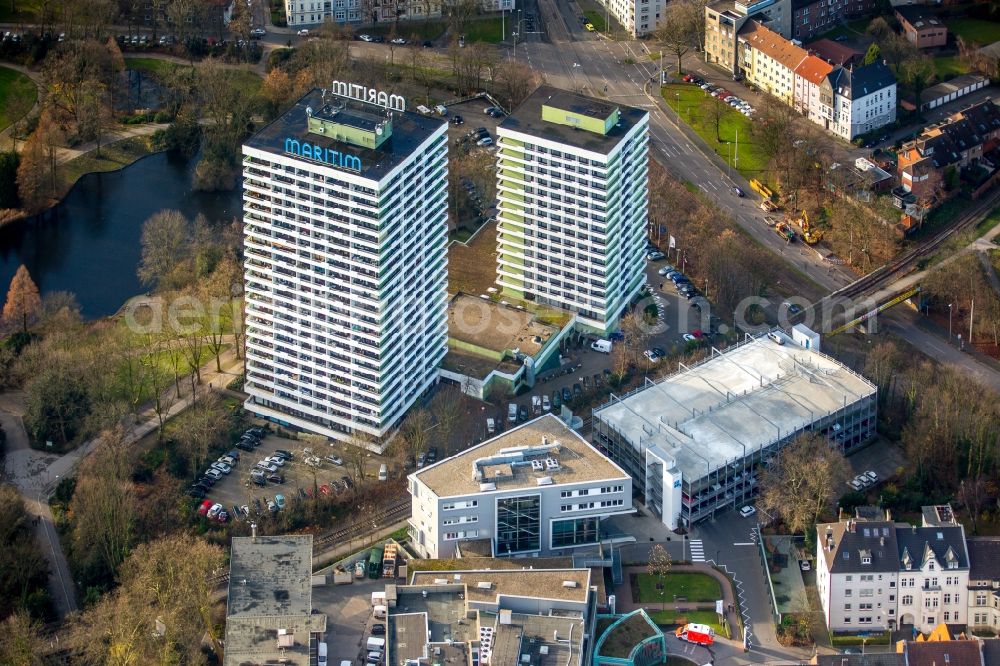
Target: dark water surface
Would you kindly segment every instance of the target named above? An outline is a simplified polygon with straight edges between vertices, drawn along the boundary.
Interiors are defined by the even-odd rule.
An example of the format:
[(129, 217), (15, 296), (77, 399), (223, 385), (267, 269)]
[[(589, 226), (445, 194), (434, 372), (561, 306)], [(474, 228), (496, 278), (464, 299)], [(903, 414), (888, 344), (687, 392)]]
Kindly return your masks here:
[(177, 209), (191, 219), (201, 212), (212, 222), (227, 221), (241, 214), (241, 189), (220, 193), (201, 193), (191, 191), (191, 179), (196, 161), (162, 153), (144, 158), (119, 172), (90, 174), (80, 179), (63, 202), (43, 221), (21, 222), (0, 228), (0, 301), (5, 300), (7, 287), (18, 266), (24, 263), (43, 295), (53, 291), (68, 291), (75, 294), (86, 318), (96, 318), (115, 313), (126, 300), (146, 290), (137, 277), (142, 223), (160, 209)]

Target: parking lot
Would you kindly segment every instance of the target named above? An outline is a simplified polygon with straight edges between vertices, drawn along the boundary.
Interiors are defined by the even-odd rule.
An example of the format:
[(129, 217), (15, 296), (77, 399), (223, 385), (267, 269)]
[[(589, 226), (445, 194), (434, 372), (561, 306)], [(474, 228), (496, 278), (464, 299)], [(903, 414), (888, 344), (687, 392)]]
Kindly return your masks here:
[[(222, 476), (211, 488), (206, 497), (223, 505), (232, 517), (234, 505), (250, 507), (251, 515), (267, 514), (267, 502), (280, 493), (287, 502), (295, 501), (319, 488), (321, 494), (332, 496), (350, 492), (346, 476), (354, 487), (356, 472), (352, 465), (353, 460), (345, 455), (347, 445), (340, 443), (325, 443), (317, 444), (289, 439), (269, 433), (261, 441), (260, 445), (252, 451), (237, 450), (240, 456), (230, 473)], [(251, 482), (251, 473), (256, 463), (273, 454), (278, 448), (292, 453), (294, 458), (277, 467), (276, 473), (282, 482), (265, 481), (263, 487)], [(366, 478), (376, 478), (380, 464), (386, 461), (382, 458), (366, 451), (365, 474)], [(318, 465), (309, 465), (304, 462), (308, 455), (320, 459)], [(337, 456), (344, 464), (335, 464), (327, 456)]]
[(387, 579), (365, 579), (356, 579), (350, 584), (316, 586), (313, 590), (313, 606), (318, 612), (327, 614), (327, 627), (326, 640), (328, 644), (329, 664), (337, 665), (343, 660), (355, 663), (364, 663), (363, 645), (371, 634), (371, 626), (375, 623), (372, 613), (371, 592), (384, 591)]

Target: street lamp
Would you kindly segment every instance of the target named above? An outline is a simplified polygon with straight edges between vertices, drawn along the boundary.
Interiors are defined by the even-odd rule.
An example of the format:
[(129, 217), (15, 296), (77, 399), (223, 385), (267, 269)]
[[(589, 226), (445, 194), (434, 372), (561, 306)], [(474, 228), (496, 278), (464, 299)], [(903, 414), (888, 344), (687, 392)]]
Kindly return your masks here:
[(951, 343), (952, 337), (952, 322), (953, 304), (949, 302), (948, 306), (949, 310), (949, 344)]

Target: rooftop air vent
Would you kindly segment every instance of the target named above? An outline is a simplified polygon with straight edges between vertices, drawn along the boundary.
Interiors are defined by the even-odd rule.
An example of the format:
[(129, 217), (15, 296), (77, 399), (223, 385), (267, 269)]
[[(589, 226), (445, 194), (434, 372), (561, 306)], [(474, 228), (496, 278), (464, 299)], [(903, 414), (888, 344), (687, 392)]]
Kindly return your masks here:
[(487, 482), (485, 483), (481, 483), (479, 486), (480, 491), (483, 492), (493, 491), (496, 490), (496, 484), (491, 482)]
[(553, 480), (551, 476), (538, 477), (536, 481), (538, 486), (545, 486), (553, 484)]
[(493, 584), (491, 581), (481, 581), (476, 584), (477, 589), (490, 590)]
[(565, 580), (562, 584), (564, 588), (576, 588), (579, 586), (578, 585), (577, 581), (569, 580)]
[(543, 461), (539, 460), (532, 460), (531, 463), (532, 469), (536, 471), (540, 471), (544, 469), (544, 465)]

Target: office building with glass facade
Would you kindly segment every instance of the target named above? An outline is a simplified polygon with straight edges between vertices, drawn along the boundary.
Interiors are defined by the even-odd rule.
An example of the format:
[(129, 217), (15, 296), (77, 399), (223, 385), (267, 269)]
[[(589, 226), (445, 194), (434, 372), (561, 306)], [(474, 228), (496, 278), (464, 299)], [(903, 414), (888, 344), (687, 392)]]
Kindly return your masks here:
[(412, 544), (422, 558), (445, 558), (453, 556), (462, 542), (489, 540), (493, 556), (555, 554), (598, 545), (601, 520), (610, 516), (632, 512), (631, 479), (628, 474), (550, 413), (410, 475), (407, 486), (412, 497), (412, 513), (408, 524)]
[(503, 292), (517, 298), (576, 312), (578, 327), (604, 335), (616, 327), (619, 316), (642, 287), (648, 213), (648, 112), (542, 85), (497, 127), (498, 150), (497, 283)]
[(333, 82), (338, 95), (314, 89), (243, 145), (246, 322), (247, 410), (289, 426), (345, 441), (362, 433), (379, 449), (413, 402), (438, 380), (438, 366), (447, 351), (447, 121), (407, 112), (402, 98), (359, 86)]

